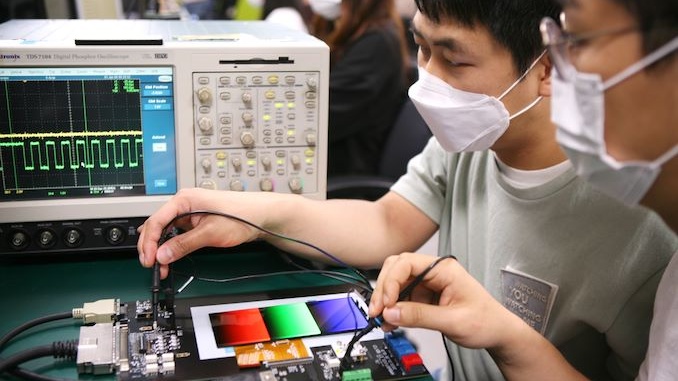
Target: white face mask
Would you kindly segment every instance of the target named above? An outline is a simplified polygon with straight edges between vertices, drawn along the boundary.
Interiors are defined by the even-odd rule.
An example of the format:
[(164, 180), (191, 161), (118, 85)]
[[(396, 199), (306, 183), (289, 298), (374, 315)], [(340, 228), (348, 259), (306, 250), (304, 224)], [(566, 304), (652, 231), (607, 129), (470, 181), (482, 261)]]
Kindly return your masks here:
[(328, 20), (332, 21), (338, 19), (341, 14), (341, 0), (309, 0), (309, 5), (314, 13)]
[(540, 97), (514, 115), (510, 116), (501, 99), (517, 86), (542, 57), (543, 52), (532, 64), (525, 73), (518, 78), (508, 89), (497, 98), (482, 94), (473, 93), (460, 90), (453, 87), (441, 79), (429, 73), (420, 67), (418, 80), (409, 88), (409, 96), (438, 141), (445, 150), (451, 152), (464, 152), (484, 150), (490, 148), (504, 133), (508, 127), (510, 120), (526, 112), (539, 102), (543, 98)]
[(578, 175), (605, 193), (631, 205), (637, 204), (647, 192), (657, 177), (663, 164), (678, 154), (678, 144), (652, 162), (642, 161), (619, 162), (608, 154), (604, 138), (604, 91), (614, 86), (674, 51), (678, 48), (678, 37), (605, 82), (601, 78), (598, 74), (582, 73), (573, 71), (570, 81), (562, 80), (556, 72), (552, 77), (552, 106), (551, 114), (552, 120), (557, 126), (557, 140), (570, 159)]

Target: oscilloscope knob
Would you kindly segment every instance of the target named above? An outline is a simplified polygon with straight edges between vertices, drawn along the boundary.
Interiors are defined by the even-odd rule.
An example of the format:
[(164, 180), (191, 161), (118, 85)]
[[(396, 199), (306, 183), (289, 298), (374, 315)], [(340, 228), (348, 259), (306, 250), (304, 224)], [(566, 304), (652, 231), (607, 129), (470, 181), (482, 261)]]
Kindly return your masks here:
[(269, 178), (265, 178), (260, 181), (260, 187), (261, 191), (268, 192), (273, 191), (274, 187), (273, 181)]
[(291, 191), (296, 194), (301, 194), (303, 190), (303, 183), (301, 179), (299, 178), (294, 177), (289, 180), (288, 185)]
[(242, 115), (242, 119), (245, 125), (245, 126), (250, 127), (252, 126), (252, 123), (254, 119), (254, 116), (249, 112), (244, 112)]
[(299, 155), (298, 155), (295, 154), (290, 157), (290, 161), (294, 170), (296, 171), (300, 170), (301, 164), (301, 159)]
[(212, 95), (211, 91), (207, 88), (205, 87), (201, 87), (197, 92), (197, 96), (200, 103), (201, 104), (206, 106), (211, 105), (212, 101)]
[(244, 92), (242, 95), (242, 100), (246, 105), (250, 105), (252, 102), (253, 98), (251, 93), (249, 92)]
[(317, 88), (317, 79), (314, 77), (308, 77), (306, 81), (306, 83), (309, 88), (309, 89), (313, 90)]
[(261, 163), (262, 165), (264, 170), (268, 172), (271, 171), (272, 163), (272, 161), (270, 157), (268, 156), (264, 156), (263, 158), (262, 156)]
[(209, 174), (211, 170), (212, 166), (212, 162), (208, 158), (204, 158), (201, 162), (201, 166), (203, 169), (205, 174)]
[(315, 134), (313, 133), (310, 133), (306, 134), (306, 141), (307, 145), (312, 146), (316, 146), (317, 140), (317, 138)]
[(211, 135), (213, 132), (213, 124), (212, 120), (206, 117), (201, 117), (198, 122), (198, 126), (201, 132), (205, 135)]
[(235, 179), (231, 181), (229, 185), (230, 190), (235, 191), (244, 191), (244, 185), (241, 180)]
[(250, 132), (245, 131), (244, 133), (243, 131), (240, 137), (241, 142), (244, 147), (249, 148), (253, 147), (255, 143), (254, 135)]

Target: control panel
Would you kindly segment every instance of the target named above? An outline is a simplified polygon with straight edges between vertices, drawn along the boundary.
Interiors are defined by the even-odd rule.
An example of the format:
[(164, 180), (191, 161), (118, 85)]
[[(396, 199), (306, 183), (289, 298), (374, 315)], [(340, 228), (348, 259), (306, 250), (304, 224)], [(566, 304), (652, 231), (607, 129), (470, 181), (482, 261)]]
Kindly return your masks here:
[(318, 159), (316, 146), (319, 133), (318, 72), (233, 72), (203, 73), (193, 73), (195, 99), (194, 106), (196, 185), (208, 189), (222, 189), (236, 191), (258, 191), (302, 194), (318, 192), (319, 185)]

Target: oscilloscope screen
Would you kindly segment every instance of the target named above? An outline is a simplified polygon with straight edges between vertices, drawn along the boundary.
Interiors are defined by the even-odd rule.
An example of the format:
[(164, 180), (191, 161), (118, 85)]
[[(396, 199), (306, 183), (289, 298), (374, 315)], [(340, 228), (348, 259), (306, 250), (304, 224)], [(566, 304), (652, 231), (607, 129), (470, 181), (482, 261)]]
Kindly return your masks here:
[(175, 136), (172, 69), (168, 67), (112, 68), (93, 67), (86, 68), (0, 68), (0, 179), (2, 186), (1, 200), (24, 200), (54, 198), (123, 196), (155, 194), (171, 194), (176, 192)]

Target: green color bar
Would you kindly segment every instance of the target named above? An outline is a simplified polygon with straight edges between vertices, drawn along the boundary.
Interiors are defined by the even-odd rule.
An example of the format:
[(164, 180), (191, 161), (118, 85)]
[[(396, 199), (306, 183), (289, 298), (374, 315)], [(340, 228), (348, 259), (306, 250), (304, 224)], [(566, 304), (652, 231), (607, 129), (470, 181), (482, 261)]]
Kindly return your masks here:
[(310, 311), (305, 303), (297, 303), (293, 304), (289, 304), (262, 308), (262, 314), (270, 335), (273, 340), (277, 340), (310, 336), (319, 335), (321, 332)]

